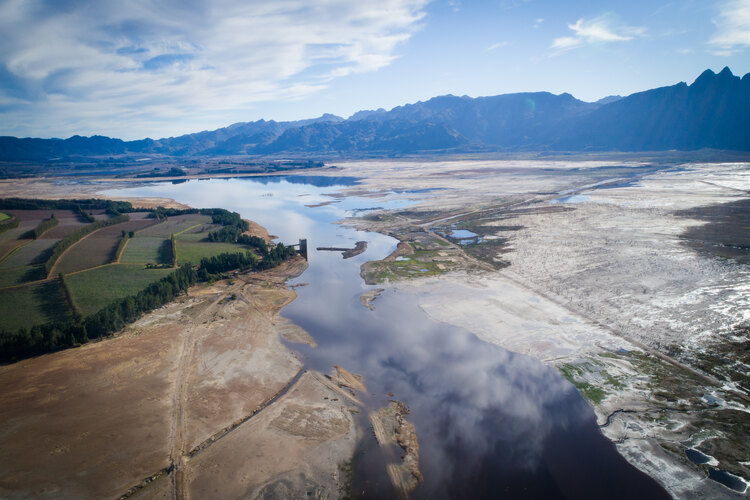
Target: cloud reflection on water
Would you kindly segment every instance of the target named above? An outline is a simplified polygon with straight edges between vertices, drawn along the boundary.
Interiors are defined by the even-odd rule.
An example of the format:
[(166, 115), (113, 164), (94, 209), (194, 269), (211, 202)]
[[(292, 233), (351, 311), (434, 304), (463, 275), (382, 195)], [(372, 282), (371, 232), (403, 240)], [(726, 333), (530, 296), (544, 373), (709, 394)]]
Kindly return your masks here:
[[(221, 206), (260, 223), (287, 244), (307, 237), (310, 254), (308, 270), (293, 282), (310, 284), (296, 289), (299, 297), (281, 312), (310, 333), (319, 345), (315, 348), (292, 344), (304, 357), (308, 367), (328, 374), (336, 363), (363, 376), (369, 395), (363, 395), (370, 411), (387, 403), (389, 392), (409, 406), (420, 444), (420, 461), (425, 480), (415, 493), (415, 497), (580, 497), (628, 498), (634, 495), (660, 497), (664, 492), (651, 480), (627, 464), (597, 429), (592, 410), (556, 371), (535, 360), (483, 342), (463, 330), (431, 320), (418, 306), (417, 298), (404, 291), (388, 290), (375, 301), (376, 311), (365, 309), (357, 298), (367, 287), (359, 277), (359, 266), (365, 261), (381, 259), (396, 247), (396, 239), (333, 224), (357, 208), (405, 206), (406, 201), (389, 199), (345, 198), (334, 204), (313, 208), (306, 206), (333, 199), (324, 195), (335, 188), (282, 181), (266, 184), (248, 179), (189, 182), (177, 185), (158, 183), (126, 191), (129, 196), (167, 196), (195, 207)], [(358, 240), (368, 241), (366, 253), (345, 261), (339, 252), (316, 252), (315, 246), (351, 246)], [(373, 451), (374, 439), (367, 435), (365, 450)], [(383, 470), (365, 472), (383, 475)]]

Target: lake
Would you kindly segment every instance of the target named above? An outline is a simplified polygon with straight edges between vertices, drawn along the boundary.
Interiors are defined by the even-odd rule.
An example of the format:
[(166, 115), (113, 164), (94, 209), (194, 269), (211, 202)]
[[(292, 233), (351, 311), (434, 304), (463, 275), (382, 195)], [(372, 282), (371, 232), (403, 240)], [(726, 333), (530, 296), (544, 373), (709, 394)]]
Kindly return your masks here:
[[(418, 298), (407, 291), (388, 289), (374, 302), (374, 312), (362, 306), (358, 296), (374, 287), (363, 284), (358, 268), (366, 261), (382, 259), (396, 247), (397, 240), (377, 233), (358, 231), (337, 222), (346, 217), (375, 207), (394, 208), (406, 206), (427, 193), (395, 193), (384, 198), (325, 196), (357, 180), (287, 176), (289, 177), (194, 180), (178, 184), (160, 182), (105, 193), (120, 196), (168, 197), (197, 208), (223, 207), (259, 223), (286, 245), (308, 238), (309, 268), (289, 285), (308, 283), (297, 288), (298, 298), (281, 313), (309, 332), (319, 346), (288, 345), (301, 354), (307, 367), (328, 374), (335, 364), (362, 375), (368, 394), (359, 394), (367, 407), (359, 416), (364, 432), (354, 460), (354, 498), (395, 497), (383, 465), (394, 456), (394, 451), (379, 447), (369, 429), (367, 414), (395, 399), (404, 402), (411, 411), (408, 419), (415, 425), (419, 443), (420, 465), (425, 481), (415, 489), (414, 498), (670, 498), (656, 482), (627, 463), (598, 429), (592, 409), (556, 370), (532, 359), (483, 342), (464, 330), (430, 320), (418, 306)], [(315, 247), (353, 247), (356, 241), (368, 241), (365, 253), (345, 260), (339, 252), (316, 251)]]

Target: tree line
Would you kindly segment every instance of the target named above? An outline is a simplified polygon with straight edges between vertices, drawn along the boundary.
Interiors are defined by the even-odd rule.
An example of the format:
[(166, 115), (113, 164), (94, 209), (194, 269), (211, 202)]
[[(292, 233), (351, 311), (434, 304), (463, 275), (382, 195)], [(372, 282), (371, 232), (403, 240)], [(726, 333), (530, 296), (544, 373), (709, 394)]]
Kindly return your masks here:
[(177, 266), (177, 241), (176, 236), (173, 232), (170, 239), (170, 261), (171, 259), (170, 266)]
[(79, 205), (76, 207), (76, 211), (78, 215), (84, 222), (91, 223), (95, 222), (96, 220), (90, 213), (86, 213), (84, 209)]
[(94, 210), (96, 209), (113, 210), (119, 213), (130, 213), (136, 211), (130, 202), (99, 199), (48, 200), (44, 199), (5, 198), (0, 198), (0, 208), (5, 209), (28, 210), (67, 210), (78, 211), (79, 207), (84, 210)]
[(43, 233), (59, 224), (59, 220), (55, 216), (54, 214), (51, 214), (50, 218), (44, 220), (40, 223), (33, 229), (24, 234), (24, 238), (25, 237), (37, 240)]
[(186, 292), (190, 286), (198, 282), (223, 278), (225, 272), (236, 269), (245, 270), (258, 270), (273, 267), (296, 254), (294, 247), (286, 247), (282, 244), (276, 244), (261, 261), (250, 252), (222, 254), (214, 257), (202, 259), (198, 269), (188, 262), (163, 278), (149, 285), (136, 294), (117, 300), (95, 313), (83, 318), (71, 294), (64, 276), (61, 275), (59, 281), (62, 293), (72, 312), (71, 318), (55, 322), (12, 331), (0, 330), (0, 362), (10, 362), (83, 344), (115, 333), (144, 314), (170, 302), (179, 295)]
[(129, 239), (134, 236), (134, 231), (129, 231), (121, 230), (121, 238), (116, 249), (114, 256), (113, 262), (117, 262), (119, 261)]

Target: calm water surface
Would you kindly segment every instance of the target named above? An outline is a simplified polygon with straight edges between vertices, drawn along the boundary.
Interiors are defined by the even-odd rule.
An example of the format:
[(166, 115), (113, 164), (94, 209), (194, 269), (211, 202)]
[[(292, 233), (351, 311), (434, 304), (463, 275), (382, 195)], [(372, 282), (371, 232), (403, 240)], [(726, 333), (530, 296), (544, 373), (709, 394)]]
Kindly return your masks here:
[[(296, 289), (300, 297), (281, 312), (308, 331), (317, 341), (318, 348), (289, 344), (303, 355), (307, 367), (329, 374), (335, 363), (362, 375), (369, 393), (361, 395), (368, 408), (359, 415), (365, 430), (355, 458), (354, 497), (367, 498), (394, 497), (383, 464), (398, 457), (398, 449), (380, 449), (369, 430), (365, 414), (388, 403), (390, 392), (409, 407), (419, 442), (420, 464), (425, 480), (414, 493), (414, 498), (669, 498), (654, 481), (628, 464), (598, 429), (592, 409), (559, 373), (539, 362), (483, 342), (463, 330), (430, 320), (418, 307), (418, 297), (402, 291), (387, 290), (374, 302), (375, 312), (360, 305), (359, 296), (369, 288), (358, 275), (361, 263), (385, 257), (398, 242), (384, 235), (356, 230), (334, 223), (349, 215), (372, 207), (394, 208), (411, 203), (395, 196), (374, 199), (355, 197), (340, 199), (324, 195), (355, 181), (350, 178), (253, 178), (192, 181), (179, 184), (158, 183), (107, 194), (169, 197), (198, 208), (223, 207), (261, 224), (287, 244), (296, 243), (299, 238), (308, 238), (309, 269), (290, 284), (308, 283)], [(345, 261), (338, 252), (316, 252), (318, 246), (351, 247), (358, 240), (368, 241), (367, 252)], [(332, 201), (336, 203), (315, 207), (306, 207)], [(414, 197), (429, 193), (410, 193)]]

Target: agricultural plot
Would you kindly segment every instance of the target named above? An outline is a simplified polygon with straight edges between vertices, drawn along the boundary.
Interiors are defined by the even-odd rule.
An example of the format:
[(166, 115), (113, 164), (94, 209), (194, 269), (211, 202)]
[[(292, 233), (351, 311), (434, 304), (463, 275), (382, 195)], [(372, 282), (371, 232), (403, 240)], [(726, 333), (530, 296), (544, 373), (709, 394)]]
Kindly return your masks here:
[(77, 220), (78, 218), (75, 212), (67, 210), (52, 209), (54, 210), (6, 210), (7, 213), (16, 217), (23, 222), (33, 222), (32, 227), (41, 221), (48, 218), (53, 215), (61, 221), (64, 219), (70, 219)]
[(44, 268), (41, 264), (36, 266), (25, 266), (8, 269), (0, 269), (0, 288), (4, 287), (13, 286), (34, 281), (45, 279), (46, 275)]
[(211, 224), (212, 220), (210, 216), (206, 216), (195, 214), (188, 214), (168, 218), (167, 220), (145, 229), (139, 232), (139, 236), (143, 236), (169, 238), (173, 234), (179, 233), (188, 229), (194, 226), (199, 226), (205, 224)]
[(131, 220), (147, 220), (153, 223), (157, 222), (156, 221), (155, 219), (149, 217), (150, 213), (152, 212), (145, 211), (143, 212), (134, 212), (127, 214), (129, 215)]
[(229, 243), (219, 242), (189, 242), (178, 241), (177, 247), (178, 261), (178, 265), (190, 262), (195, 265), (199, 264), (200, 260), (205, 257), (212, 257), (224, 253), (231, 253), (244, 252), (249, 250), (246, 246)]
[(52, 280), (41, 283), (13, 288), (0, 289), (0, 318), (2, 318), (0, 329), (14, 331), (21, 327), (29, 328), (35, 325), (55, 321), (69, 319), (70, 313), (57, 280)]
[(156, 220), (152, 219), (142, 219), (132, 220), (132, 217), (130, 221), (103, 228), (95, 233), (96, 235), (105, 236), (115, 236), (120, 237), (123, 230), (127, 232), (133, 231), (134, 232), (140, 231), (154, 224)]
[(41, 239), (61, 239), (65, 237), (86, 225), (86, 223), (81, 222), (76, 218), (69, 218), (63, 219), (61, 218), (58, 226), (52, 228), (46, 232), (41, 237)]
[(129, 264), (114, 264), (66, 276), (66, 281), (76, 303), (85, 316), (95, 313), (115, 300), (137, 293), (151, 283), (158, 280), (173, 271), (173, 269), (146, 269), (142, 266)]
[(160, 264), (169, 263), (170, 259), (169, 252), (170, 254), (169, 240), (161, 237), (142, 237), (138, 234), (129, 240), (121, 257), (120, 262), (125, 263), (142, 263), (140, 264), (153, 263)]
[(188, 229), (176, 235), (178, 241), (188, 241), (197, 242), (207, 240), (209, 232), (219, 230), (223, 226), (216, 224), (201, 224), (199, 225)]
[(28, 242), (28, 240), (24, 240), (16, 238), (0, 238), (0, 262), (2, 262), (9, 254), (12, 251), (16, 248)]
[(52, 247), (56, 244), (58, 240), (46, 239), (40, 239), (38, 240), (31, 240), (19, 247), (4, 259), (0, 263), (0, 272), (9, 269), (26, 266), (43, 264), (45, 260), (49, 257)]
[(54, 274), (61, 273), (67, 274), (106, 264), (112, 262), (117, 247), (121, 238), (119, 229), (115, 234), (113, 231), (105, 232), (108, 229), (117, 228), (121, 225), (115, 225), (110, 228), (106, 228), (92, 233), (68, 249), (68, 250), (58, 261), (54, 269)]
[(15, 228), (10, 229), (0, 234), (0, 244), (5, 243), (3, 242), (18, 240), (23, 234), (29, 230), (34, 228), (36, 224), (30, 221), (20, 221), (19, 226)]

